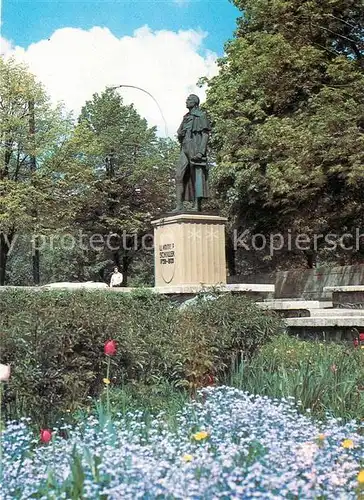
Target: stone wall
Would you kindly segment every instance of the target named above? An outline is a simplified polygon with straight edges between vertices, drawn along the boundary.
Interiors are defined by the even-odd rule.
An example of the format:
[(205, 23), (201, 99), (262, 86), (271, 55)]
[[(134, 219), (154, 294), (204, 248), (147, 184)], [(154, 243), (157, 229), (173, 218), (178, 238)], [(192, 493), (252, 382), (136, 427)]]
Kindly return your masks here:
[(323, 287), (358, 285), (364, 285), (364, 265), (353, 265), (351, 266), (342, 266), (330, 268), (323, 268), (304, 270), (280, 271), (274, 274), (270, 275), (233, 276), (228, 279), (229, 283), (275, 283), (275, 298), (302, 298), (308, 300), (331, 300), (331, 293), (324, 293)]

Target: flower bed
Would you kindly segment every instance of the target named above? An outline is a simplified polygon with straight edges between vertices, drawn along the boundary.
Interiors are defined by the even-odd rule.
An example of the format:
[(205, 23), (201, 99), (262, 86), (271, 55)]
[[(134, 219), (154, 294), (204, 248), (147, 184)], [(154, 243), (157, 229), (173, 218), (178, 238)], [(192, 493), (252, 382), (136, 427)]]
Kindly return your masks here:
[[(264, 344), (282, 331), (283, 327), (281, 320), (270, 313), (264, 313), (252, 301), (240, 296), (222, 294), (214, 301), (203, 300), (204, 295), (193, 305), (181, 310), (165, 297), (141, 290), (136, 293), (114, 294), (101, 291), (52, 291), (39, 293), (9, 290), (1, 292), (0, 309), (0, 327), (1, 363), (13, 366), (11, 382), (4, 387), (2, 411), (7, 420), (16, 420), (27, 415), (40, 427), (51, 427), (66, 411), (86, 410), (91, 399), (98, 399), (104, 390), (105, 380), (105, 355), (112, 355), (110, 390), (130, 384), (136, 387), (151, 387), (164, 382), (193, 391), (206, 384), (206, 379), (211, 377), (220, 382), (230, 368), (232, 360), (242, 356), (250, 357)], [(104, 343), (110, 339), (106, 353), (103, 349)]]
[(253, 396), (233, 388), (223, 387), (205, 389), (202, 401), (190, 404), (178, 415), (175, 429), (170, 428), (164, 415), (148, 422), (140, 412), (121, 417), (112, 423), (103, 416), (100, 420), (93, 417), (73, 429), (65, 426), (54, 433), (49, 444), (40, 444), (29, 429), (26, 421), (8, 424), (3, 436), (3, 498), (61, 498), (124, 499), (147, 498), (265, 498), (356, 498), (363, 482), (364, 439), (355, 423), (340, 425), (340, 421), (332, 419), (321, 424), (296, 412), (293, 401), (273, 400), (267, 397)]

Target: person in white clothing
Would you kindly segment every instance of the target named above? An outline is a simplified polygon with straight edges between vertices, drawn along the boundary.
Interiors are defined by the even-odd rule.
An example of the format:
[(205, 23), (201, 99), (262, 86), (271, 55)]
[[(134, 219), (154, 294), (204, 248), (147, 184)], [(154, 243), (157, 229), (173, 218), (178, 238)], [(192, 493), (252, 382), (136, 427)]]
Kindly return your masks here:
[(110, 287), (117, 287), (121, 285), (123, 281), (123, 275), (120, 271), (119, 273), (118, 267), (115, 267), (112, 276), (111, 275)]

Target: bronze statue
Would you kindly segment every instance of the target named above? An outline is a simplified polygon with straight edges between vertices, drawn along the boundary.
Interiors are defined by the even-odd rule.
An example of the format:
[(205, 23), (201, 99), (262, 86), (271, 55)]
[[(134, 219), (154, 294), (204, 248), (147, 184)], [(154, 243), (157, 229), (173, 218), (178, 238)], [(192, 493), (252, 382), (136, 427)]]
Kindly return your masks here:
[(200, 101), (197, 95), (191, 94), (186, 101), (186, 107), (190, 110), (183, 118), (182, 122), (177, 132), (178, 138), (181, 145), (181, 150), (179, 159), (176, 170), (176, 183), (177, 205), (173, 212), (183, 212), (183, 201), (193, 201), (193, 211), (201, 211), (201, 200), (209, 197), (208, 188), (207, 146), (211, 127), (208, 119), (206, 115), (199, 107)]

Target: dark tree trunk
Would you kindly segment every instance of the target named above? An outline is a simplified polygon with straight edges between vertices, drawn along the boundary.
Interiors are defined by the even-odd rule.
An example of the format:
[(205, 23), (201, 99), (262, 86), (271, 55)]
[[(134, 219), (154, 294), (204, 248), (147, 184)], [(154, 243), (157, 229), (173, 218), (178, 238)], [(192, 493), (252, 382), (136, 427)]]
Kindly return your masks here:
[(315, 266), (316, 259), (316, 255), (314, 251), (312, 250), (303, 251), (305, 256), (308, 269), (313, 269)]
[(235, 252), (234, 246), (232, 238), (228, 235), (226, 242), (226, 257), (228, 268), (229, 276), (236, 276)]
[[(5, 284), (6, 268), (8, 256), (12, 238), (0, 231), (0, 286), (4, 286)], [(5, 146), (4, 165), (0, 167), (0, 180), (7, 179), (9, 174), (9, 165), (12, 154), (12, 144), (9, 138), (5, 136)]]
[(113, 256), (114, 266), (118, 267), (120, 271), (120, 256), (119, 251), (117, 251), (113, 253)]
[(122, 264), (123, 282), (123, 286), (127, 287), (128, 277), (128, 272), (131, 259), (128, 253), (126, 253), (122, 258)]
[(7, 263), (11, 242), (12, 238), (6, 238), (4, 234), (0, 232), (0, 286), (5, 286), (6, 268)]
[[(33, 281), (35, 285), (39, 285), (40, 283), (40, 253), (38, 248), (37, 247), (34, 251), (32, 258), (33, 277)], [(38, 242), (38, 238), (36, 238), (35, 243), (37, 246)]]
[[(32, 258), (32, 266), (33, 282), (36, 286), (40, 284), (40, 261), (39, 242), (37, 237), (35, 235), (35, 247), (34, 252)], [(29, 132), (31, 137), (34, 138), (35, 132), (35, 122), (34, 101), (29, 101)], [(30, 162), (30, 169), (32, 176), (36, 171), (36, 157), (33, 155), (31, 155)], [(37, 211), (35, 208), (33, 211), (33, 216), (37, 219)]]

